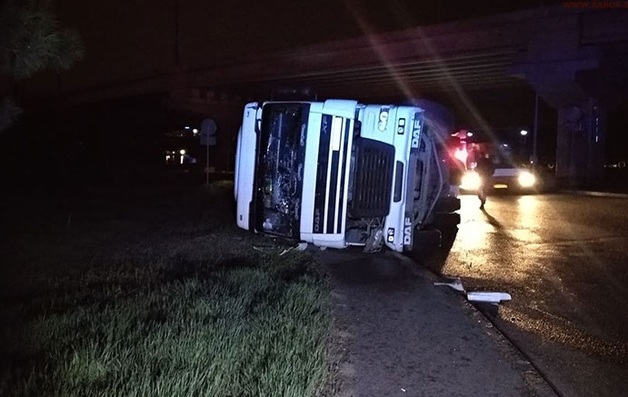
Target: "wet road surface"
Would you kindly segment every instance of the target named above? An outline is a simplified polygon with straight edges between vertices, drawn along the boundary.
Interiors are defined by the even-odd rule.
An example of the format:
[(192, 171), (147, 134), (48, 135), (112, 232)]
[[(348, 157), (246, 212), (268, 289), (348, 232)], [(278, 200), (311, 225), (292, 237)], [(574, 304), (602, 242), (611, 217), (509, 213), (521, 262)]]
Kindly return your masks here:
[(449, 250), (444, 250), (433, 255), (422, 252), (413, 256), (415, 260), (436, 274), (461, 278), (467, 290), (503, 291), (511, 294), (512, 300), (498, 306), (477, 305), (516, 346), (520, 348), (562, 396), (628, 396), (628, 198), (557, 194), (547, 195), (501, 195), (489, 197), (485, 211), (480, 211), (478, 197), (462, 195), (461, 223)]

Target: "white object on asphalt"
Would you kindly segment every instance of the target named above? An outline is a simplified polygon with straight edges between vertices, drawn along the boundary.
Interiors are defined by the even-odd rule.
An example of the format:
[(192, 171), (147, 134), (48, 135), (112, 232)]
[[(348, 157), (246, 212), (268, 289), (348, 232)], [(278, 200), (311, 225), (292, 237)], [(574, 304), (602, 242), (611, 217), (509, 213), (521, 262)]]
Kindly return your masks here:
[(436, 282), (433, 284), (439, 286), (441, 285), (448, 286), (456, 290), (461, 292), (465, 292), (465, 290), (461, 281), (460, 278), (456, 278), (449, 282)]
[(499, 303), (502, 301), (511, 300), (511, 295), (507, 293), (503, 292), (485, 292), (476, 291), (472, 292), (467, 292), (467, 299), (470, 301), (482, 302), (493, 303)]

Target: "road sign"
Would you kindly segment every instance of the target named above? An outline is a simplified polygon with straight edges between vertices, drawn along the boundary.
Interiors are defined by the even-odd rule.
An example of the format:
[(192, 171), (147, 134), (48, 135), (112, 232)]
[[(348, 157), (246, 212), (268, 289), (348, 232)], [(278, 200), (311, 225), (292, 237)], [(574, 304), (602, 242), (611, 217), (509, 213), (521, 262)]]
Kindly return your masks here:
[(201, 123), (200, 140), (201, 145), (208, 146), (216, 146), (216, 134), (217, 128), (216, 124), (214, 120), (207, 118)]

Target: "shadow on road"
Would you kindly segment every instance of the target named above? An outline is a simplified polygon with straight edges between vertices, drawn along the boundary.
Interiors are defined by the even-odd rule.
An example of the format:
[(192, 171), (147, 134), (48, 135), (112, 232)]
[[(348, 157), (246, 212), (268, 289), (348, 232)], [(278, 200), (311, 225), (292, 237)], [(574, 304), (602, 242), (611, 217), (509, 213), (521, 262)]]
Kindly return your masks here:
[[(412, 284), (415, 277), (415, 269), (402, 264), (403, 262), (389, 250), (384, 248), (381, 252), (373, 253), (364, 253), (362, 247), (349, 247), (342, 250), (316, 250), (315, 256), (319, 262), (326, 265), (335, 280), (346, 286), (368, 286), (386, 289), (390, 287), (397, 289), (407, 284)], [(447, 259), (457, 235), (457, 225), (450, 225), (439, 229), (435, 228), (415, 233), (414, 248), (411, 252), (406, 252), (405, 256), (409, 258), (432, 273), (439, 275)]]
[(407, 256), (420, 265), (426, 268), (440, 276), (443, 268), (456, 238), (458, 230), (457, 226), (435, 229), (420, 232), (415, 235), (414, 248), (411, 252), (406, 253)]
[(481, 210), (487, 219), (488, 223), (497, 229), (503, 229), (503, 225), (494, 217), (487, 212), (484, 208)]
[(383, 250), (377, 253), (364, 253), (361, 247), (350, 247), (343, 250), (326, 250), (315, 254), (319, 262), (326, 265), (332, 275), (334, 280), (346, 287), (376, 289), (382, 292), (389, 290), (397, 290), (407, 284), (411, 285), (414, 276), (412, 270), (402, 265), (399, 259), (388, 250)]

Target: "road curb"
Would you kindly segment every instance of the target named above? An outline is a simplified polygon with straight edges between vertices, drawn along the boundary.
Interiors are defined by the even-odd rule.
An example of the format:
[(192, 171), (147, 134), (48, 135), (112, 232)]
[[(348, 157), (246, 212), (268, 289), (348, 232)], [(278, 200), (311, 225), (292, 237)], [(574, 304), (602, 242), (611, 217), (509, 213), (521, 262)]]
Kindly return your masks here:
[(579, 195), (584, 195), (598, 197), (624, 198), (628, 198), (628, 193), (612, 192), (595, 191), (577, 190), (562, 190), (559, 192), (563, 193)]

